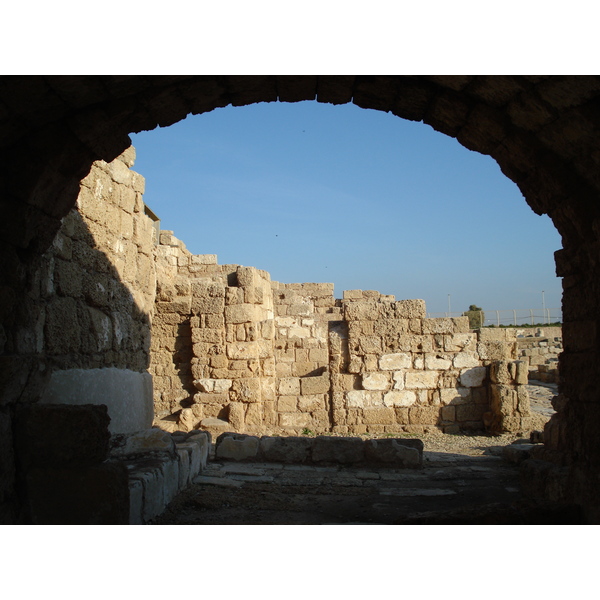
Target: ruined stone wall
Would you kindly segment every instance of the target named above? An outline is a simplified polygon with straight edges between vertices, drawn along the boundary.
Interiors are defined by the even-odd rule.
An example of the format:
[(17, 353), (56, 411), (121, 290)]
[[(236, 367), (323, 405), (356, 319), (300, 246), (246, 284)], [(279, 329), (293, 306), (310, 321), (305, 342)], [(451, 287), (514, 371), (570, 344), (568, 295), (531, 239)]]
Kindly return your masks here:
[(132, 430), (152, 423), (151, 380), (146, 371), (150, 360), (150, 316), (154, 308), (155, 286), (155, 243), (152, 222), (145, 214), (143, 201), (144, 179), (130, 169), (135, 159), (135, 150), (131, 148), (113, 162), (100, 161), (94, 164), (89, 175), (82, 181), (76, 207), (65, 217), (49, 251), (42, 256), (31, 276), (27, 309), (31, 316), (31, 326), (18, 332), (17, 345), (21, 353), (37, 353), (43, 361), (46, 381), (40, 400), (45, 403), (107, 404), (113, 430)]
[[(427, 319), (423, 300), (398, 301), (375, 291), (347, 290), (342, 301), (334, 298), (332, 284), (270, 282), (269, 274), (254, 268), (235, 265), (218, 265), (214, 255), (192, 255), (171, 232), (161, 232), (161, 243), (157, 251), (157, 301), (153, 323), (152, 362), (150, 370), (154, 377), (155, 408), (161, 428), (182, 429), (206, 428), (216, 434), (225, 431), (295, 434), (306, 432), (364, 433), (423, 432), (436, 428), (448, 433), (469, 430), (519, 428), (527, 424), (528, 404), (492, 402), (491, 364), (498, 361), (516, 361), (517, 349), (515, 331), (486, 329), (478, 332), (469, 331), (468, 319)], [(515, 391), (525, 384), (517, 381), (516, 377), (501, 382)]]
[(525, 329), (517, 329), (519, 358), (529, 366), (529, 378), (549, 383), (558, 383), (559, 379), (558, 358), (563, 349), (562, 334), (562, 327), (549, 327), (547, 328), (538, 328), (532, 331)]

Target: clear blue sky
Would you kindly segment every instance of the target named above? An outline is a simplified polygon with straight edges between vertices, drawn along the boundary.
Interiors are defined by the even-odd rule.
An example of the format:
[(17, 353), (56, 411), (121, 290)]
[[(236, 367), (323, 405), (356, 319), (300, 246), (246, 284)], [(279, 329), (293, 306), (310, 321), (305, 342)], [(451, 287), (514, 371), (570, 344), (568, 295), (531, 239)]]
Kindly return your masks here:
[(346, 289), (374, 289), (401, 299), (424, 298), (429, 312), (447, 312), (449, 293), (452, 312), (464, 311), (473, 303), (487, 310), (542, 308), (542, 290), (546, 308), (560, 308), (561, 282), (555, 275), (553, 253), (561, 247), (560, 237), (549, 218), (533, 213), (515, 184), (504, 176), (492, 158), (465, 149), (454, 139), (434, 131), (431, 127), (352, 105), (334, 106), (315, 102), (277, 103), (217, 109), (204, 115), (192, 116), (172, 126), (130, 136), (138, 153), (134, 169), (146, 178), (145, 202), (160, 216), (162, 229), (173, 230), (191, 252), (217, 254), (219, 263), (252, 266), (269, 271), (273, 280), (284, 282), (334, 282), (336, 298)]

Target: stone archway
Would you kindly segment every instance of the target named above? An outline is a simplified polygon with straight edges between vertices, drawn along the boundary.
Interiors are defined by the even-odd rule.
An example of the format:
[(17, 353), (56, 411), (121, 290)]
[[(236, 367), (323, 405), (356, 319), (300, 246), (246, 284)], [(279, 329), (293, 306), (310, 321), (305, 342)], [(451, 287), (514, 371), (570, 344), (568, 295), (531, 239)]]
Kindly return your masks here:
[[(600, 421), (600, 395), (597, 384), (600, 306), (599, 245), (600, 143), (597, 132), (600, 121), (600, 77), (488, 76), (164, 76), (41, 77), (6, 77), (1, 80), (0, 169), (3, 214), (0, 250), (6, 270), (1, 294), (3, 376), (0, 385), (3, 399), (2, 426), (9, 432), (15, 402), (34, 399), (43, 382), (35, 376), (38, 358), (34, 352), (22, 354), (14, 340), (27, 315), (16, 310), (24, 293), (27, 265), (48, 247), (76, 197), (80, 182), (96, 159), (112, 160), (129, 146), (129, 133), (175, 123), (190, 113), (203, 113), (218, 107), (268, 101), (314, 100), (336, 104), (352, 102), (361, 107), (389, 111), (400, 117), (423, 122), (456, 139), (467, 148), (492, 156), (506, 175), (517, 184), (534, 212), (549, 214), (562, 237), (563, 249), (556, 254), (557, 272), (563, 279), (564, 350), (561, 360), (563, 406), (548, 431), (547, 456), (566, 469), (569, 493), (560, 492), (557, 498), (585, 505), (590, 521), (600, 520), (598, 503), (600, 450), (595, 431)], [(14, 458), (10, 440), (3, 449), (3, 502), (14, 502)]]

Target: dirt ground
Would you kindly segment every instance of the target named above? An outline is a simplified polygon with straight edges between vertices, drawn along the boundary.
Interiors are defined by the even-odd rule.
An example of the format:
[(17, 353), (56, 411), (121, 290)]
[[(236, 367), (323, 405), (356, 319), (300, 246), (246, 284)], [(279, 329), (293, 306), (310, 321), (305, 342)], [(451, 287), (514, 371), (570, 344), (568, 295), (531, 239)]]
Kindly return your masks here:
[[(430, 433), (418, 436), (424, 442), (423, 469), (395, 469), (389, 468), (293, 465), (258, 463), (210, 462), (196, 483), (182, 492), (153, 524), (159, 525), (334, 524), (541, 524), (578, 523), (579, 515), (567, 509), (534, 502), (523, 497), (520, 490), (518, 466), (502, 459), (502, 448), (510, 444), (530, 441), (513, 434), (497, 436)], [(548, 418), (552, 411), (550, 400), (556, 392), (555, 385), (529, 385), (532, 410)]]

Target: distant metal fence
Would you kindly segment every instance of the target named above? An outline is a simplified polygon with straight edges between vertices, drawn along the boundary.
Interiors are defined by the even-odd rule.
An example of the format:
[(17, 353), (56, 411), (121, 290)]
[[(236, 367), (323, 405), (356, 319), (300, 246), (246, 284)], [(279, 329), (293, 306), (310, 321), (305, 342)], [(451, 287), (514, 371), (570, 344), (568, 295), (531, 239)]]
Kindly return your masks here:
[[(480, 311), (483, 313), (483, 326), (499, 326), (546, 325), (559, 322), (562, 323), (562, 310), (554, 308), (536, 309), (491, 310)], [(427, 313), (427, 318), (459, 317), (466, 315), (462, 312), (447, 312), (443, 313)]]

